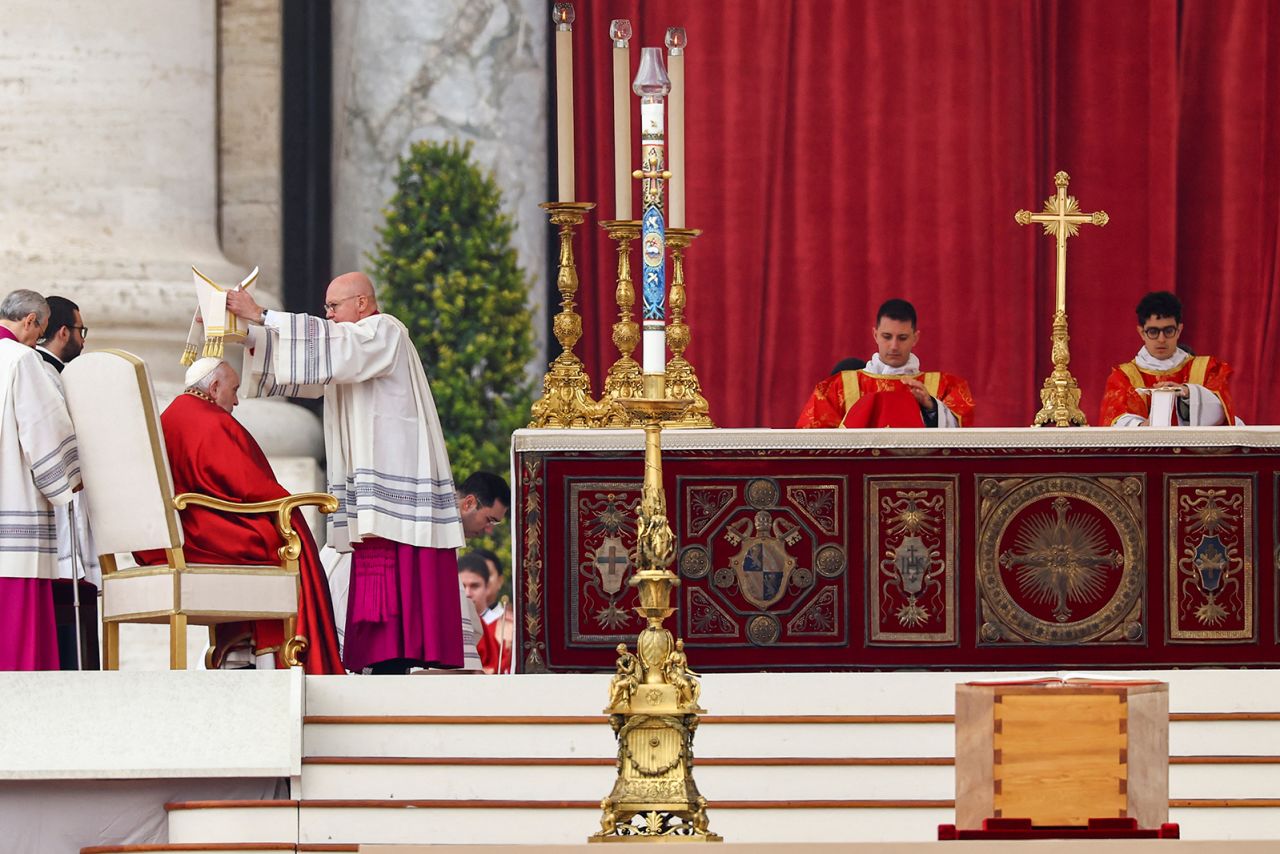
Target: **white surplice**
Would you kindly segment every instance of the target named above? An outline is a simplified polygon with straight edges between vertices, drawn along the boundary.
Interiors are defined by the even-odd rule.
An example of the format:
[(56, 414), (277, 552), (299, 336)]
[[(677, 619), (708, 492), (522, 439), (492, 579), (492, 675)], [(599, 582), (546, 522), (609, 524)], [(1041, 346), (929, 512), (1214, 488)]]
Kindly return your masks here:
[[(911, 354), (905, 364), (896, 368), (886, 364), (881, 360), (877, 351), (868, 361), (864, 370), (868, 374), (887, 376), (895, 376), (912, 375), (921, 373), (919, 359), (915, 354)], [(951, 410), (941, 400), (934, 398), (938, 414), (937, 424), (938, 428), (959, 428), (959, 421)]]
[[(56, 533), (58, 546), (58, 579), (84, 578), (96, 587), (101, 587), (101, 570), (88, 517), (87, 504), (77, 492), (69, 503), (55, 508)], [(46, 360), (42, 360), (44, 368), (65, 399), (60, 375), (57, 369)], [(80, 559), (78, 565), (73, 566), (72, 555), (71, 519), (74, 514)]]
[[(1175, 423), (1181, 426), (1214, 426), (1225, 424), (1225, 411), (1217, 395), (1202, 385), (1187, 383), (1189, 411), (1189, 417), (1184, 419), (1175, 403), (1174, 412)], [(1133, 360), (1140, 370), (1153, 373), (1159, 373), (1175, 370), (1193, 356), (1179, 347), (1170, 358), (1162, 360), (1154, 357), (1143, 346)], [(1126, 414), (1118, 417), (1112, 427), (1143, 426), (1147, 420), (1138, 415)]]
[(34, 349), (10, 338), (0, 339), (0, 577), (53, 579), (58, 576), (57, 543), (54, 507), (67, 504), (81, 481), (75, 432), (62, 395), (46, 371), (44, 362)]
[(327, 518), (328, 542), (339, 552), (351, 552), (351, 543), (378, 536), (402, 544), (433, 548), (459, 548), (464, 542), (451, 471), (440, 423), (422, 364), (403, 323), (388, 314), (376, 314), (356, 322), (335, 322), (303, 314), (268, 311), (264, 326), (251, 329), (241, 393), (248, 397), (286, 396), (323, 397), (328, 490), (339, 499), (339, 511)]

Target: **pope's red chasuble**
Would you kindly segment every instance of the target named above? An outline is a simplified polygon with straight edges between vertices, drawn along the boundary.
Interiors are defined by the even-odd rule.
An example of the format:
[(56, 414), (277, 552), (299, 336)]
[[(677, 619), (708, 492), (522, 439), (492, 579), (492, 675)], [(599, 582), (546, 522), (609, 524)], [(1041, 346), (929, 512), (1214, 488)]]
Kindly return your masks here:
[[(191, 394), (181, 394), (163, 412), (161, 421), (176, 493), (193, 492), (240, 503), (274, 500), (290, 494), (277, 480), (259, 444), (233, 416), (214, 403)], [(274, 525), (274, 514), (230, 514), (200, 506), (181, 511), (185, 558), (189, 564), (252, 565), (278, 565), (278, 549), (284, 544)], [(292, 524), (301, 539), (302, 549), (299, 559), (300, 593), (297, 633), (308, 639), (308, 647), (299, 655), (307, 674), (345, 674), (339, 654), (333, 610), (327, 579), (319, 558), (317, 546), (300, 511), (293, 512)], [(283, 666), (280, 654), (284, 640), (282, 623), (278, 620), (216, 625), (213, 664), (216, 668), (229, 647), (250, 635), (256, 653), (277, 652), (277, 666)], [(141, 565), (164, 564), (163, 552), (151, 551), (134, 554)]]
[(1109, 375), (1102, 401), (1099, 422), (1099, 426), (1112, 426), (1122, 415), (1131, 414), (1147, 419), (1150, 411), (1150, 397), (1138, 393), (1138, 388), (1149, 388), (1160, 382), (1172, 382), (1204, 386), (1219, 399), (1225, 414), (1225, 424), (1235, 424), (1235, 414), (1231, 402), (1228, 385), (1231, 369), (1228, 364), (1211, 356), (1196, 356), (1186, 359), (1176, 368), (1165, 371), (1143, 371), (1132, 361), (1116, 366)]
[(967, 382), (959, 377), (941, 372), (894, 375), (873, 374), (866, 371), (843, 371), (818, 383), (795, 425), (800, 428), (924, 427), (924, 421), (917, 400), (900, 380), (909, 378), (920, 380), (929, 394), (946, 405), (962, 426), (970, 426), (975, 404)]

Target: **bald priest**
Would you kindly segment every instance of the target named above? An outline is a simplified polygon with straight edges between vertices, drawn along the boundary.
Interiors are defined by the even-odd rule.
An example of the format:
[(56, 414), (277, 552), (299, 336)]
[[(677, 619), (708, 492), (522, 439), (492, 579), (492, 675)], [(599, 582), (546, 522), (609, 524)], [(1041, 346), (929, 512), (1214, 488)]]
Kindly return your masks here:
[[(239, 503), (270, 501), (290, 494), (277, 480), (259, 444), (231, 414), (238, 401), (239, 376), (229, 364), (216, 358), (202, 358), (190, 366), (185, 376), (185, 390), (163, 411), (161, 422), (176, 493), (193, 492)], [(202, 507), (189, 507), (181, 511), (186, 559), (191, 563), (273, 565), (283, 541), (274, 524), (274, 514), (235, 514)], [(290, 520), (303, 545), (299, 560), (300, 590), (297, 631), (309, 644), (299, 656), (308, 674), (343, 674), (328, 582), (313, 538), (300, 511), (295, 509)], [(247, 665), (251, 653), (259, 669), (283, 666), (283, 626), (278, 620), (216, 625), (211, 667)], [(165, 562), (162, 551), (136, 553), (139, 564), (152, 565)]]

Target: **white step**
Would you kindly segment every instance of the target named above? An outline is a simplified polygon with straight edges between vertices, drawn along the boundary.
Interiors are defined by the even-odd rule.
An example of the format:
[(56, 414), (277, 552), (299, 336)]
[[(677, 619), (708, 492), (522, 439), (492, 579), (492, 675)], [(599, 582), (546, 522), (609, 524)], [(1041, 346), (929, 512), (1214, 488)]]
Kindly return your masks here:
[[(616, 752), (616, 741), (604, 716), (590, 722), (566, 724), (518, 724), (442, 723), (426, 719), (419, 723), (371, 723), (362, 718), (350, 723), (306, 723), (303, 736), (303, 756), (388, 756), (433, 757), (469, 754), (526, 757), (571, 756), (612, 757)], [(950, 723), (722, 723), (712, 717), (700, 723), (695, 739), (696, 757), (731, 757), (749, 754), (773, 757), (846, 755), (867, 757), (951, 755), (954, 751), (954, 726)]]
[[(414, 764), (406, 761), (380, 762), (375, 759), (366, 763), (307, 761), (294, 797), (311, 799), (385, 799), (392, 800), (481, 799), (537, 800), (545, 797), (551, 786), (559, 799), (594, 800), (608, 792), (616, 773), (612, 759), (586, 765), (580, 759), (571, 764), (527, 764), (517, 761), (483, 760), (479, 763), (462, 759), (446, 764)], [(695, 778), (703, 795), (712, 800), (747, 800), (760, 797), (762, 791), (783, 792), (787, 797), (804, 800), (835, 799), (950, 799), (954, 797), (954, 768), (948, 757), (943, 764), (854, 765), (806, 764), (802, 759), (793, 764), (717, 764), (714, 759), (695, 764)], [(1176, 763), (1170, 766), (1170, 795), (1171, 799), (1280, 799), (1280, 757), (1268, 763)]]
[[(592, 766), (570, 765), (508, 765), (304, 764), (300, 795), (308, 799), (382, 799), (413, 800), (502, 798), (516, 800), (544, 799), (552, 787), (557, 798), (596, 801), (608, 793), (617, 775), (612, 759), (607, 764)], [(695, 764), (695, 778), (702, 794), (710, 800), (747, 800), (763, 797), (787, 797), (803, 800), (952, 799), (954, 790), (954, 772), (951, 765), (931, 766), (733, 765)]]
[(266, 801), (258, 803), (238, 802), (167, 805), (169, 844), (244, 843), (297, 843), (299, 828), (297, 802)]
[[(531, 843), (562, 844), (581, 842), (598, 827), (599, 806), (580, 803), (549, 808), (521, 805), (481, 807), (437, 805), (304, 802), (303, 806), (177, 810), (170, 812), (170, 842), (177, 843), (260, 841), (272, 833), (272, 842), (328, 843), (445, 844), (477, 841), (477, 827), (486, 842), (497, 844)], [(710, 828), (733, 842), (782, 842), (907, 841), (936, 839), (937, 825), (955, 820), (952, 807), (816, 808), (797, 801), (785, 808), (749, 807), (740, 803), (730, 807), (709, 806)], [(1184, 839), (1275, 839), (1280, 807), (1241, 808), (1185, 807), (1171, 809), (1170, 820), (1180, 824)], [(297, 838), (285, 826), (296, 820)]]
[[(303, 756), (371, 756), (436, 757), (466, 755), (525, 757), (613, 757), (617, 746), (604, 716), (567, 724), (515, 723), (466, 723), (444, 723), (424, 717), (419, 723), (373, 723), (362, 717), (348, 723), (306, 723), (303, 734)], [(950, 723), (802, 723), (798, 722), (736, 723), (718, 721), (724, 716), (709, 716), (700, 724), (695, 739), (695, 756), (706, 758), (750, 755), (771, 757), (828, 756), (886, 757), (899, 756), (927, 757), (954, 755), (954, 725)], [(1253, 755), (1270, 744), (1280, 753), (1280, 720), (1173, 720), (1170, 725), (1170, 755)]]
[[(307, 715), (415, 715), (474, 714), (482, 708), (487, 715), (578, 715), (599, 713), (607, 699), (610, 674), (550, 674), (489, 677), (462, 675), (434, 675), (359, 677), (307, 676)], [(702, 703), (712, 715), (862, 714), (867, 715), (953, 714), (954, 690), (957, 683), (1028, 678), (1053, 672), (1004, 672), (785, 673), (706, 674), (703, 679)], [(1104, 671), (1109, 678), (1156, 679), (1170, 684), (1170, 712), (1280, 711), (1280, 670), (1203, 670)]]

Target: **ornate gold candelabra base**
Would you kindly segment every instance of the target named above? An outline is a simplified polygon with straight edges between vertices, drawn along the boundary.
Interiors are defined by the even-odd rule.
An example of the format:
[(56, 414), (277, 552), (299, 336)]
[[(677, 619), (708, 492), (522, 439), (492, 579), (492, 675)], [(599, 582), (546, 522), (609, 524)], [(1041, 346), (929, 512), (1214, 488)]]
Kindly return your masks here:
[(667, 341), (673, 355), (666, 367), (666, 397), (689, 401), (689, 407), (675, 420), (667, 422), (667, 427), (715, 427), (709, 416), (709, 405), (703, 394), (695, 370), (684, 354), (690, 340), (690, 329), (684, 318), (684, 312), (687, 300), (684, 270), (684, 255), (694, 238), (702, 233), (698, 229), (670, 228), (666, 230), (666, 241), (671, 250), (673, 275), (669, 298), (671, 310), (671, 321), (667, 327)]
[(1069, 371), (1069, 341), (1067, 317), (1065, 311), (1059, 310), (1054, 315), (1052, 338), (1052, 360), (1055, 368), (1044, 383), (1041, 393), (1042, 407), (1035, 417), (1032, 426), (1049, 426), (1066, 427), (1087, 425), (1087, 420), (1079, 405), (1081, 393), (1076, 381)]
[(640, 398), (643, 394), (641, 366), (631, 356), (640, 340), (640, 325), (631, 318), (635, 295), (630, 264), (630, 244), (641, 235), (641, 226), (638, 220), (619, 221), (610, 220), (600, 223), (611, 239), (616, 240), (618, 254), (615, 296), (619, 311), (619, 320), (613, 324), (612, 340), (621, 355), (609, 369), (605, 380), (601, 402), (606, 408), (601, 426), (618, 427), (636, 426), (623, 409), (612, 405), (613, 401), (625, 398)]
[[(692, 777), (693, 739), (701, 712), (699, 675), (689, 669), (683, 645), (662, 624), (674, 611), (670, 593), (680, 580), (669, 570), (677, 547), (667, 517), (661, 470), (660, 434), (662, 422), (678, 418), (690, 403), (656, 396), (618, 400), (628, 417), (645, 425), (644, 484), (637, 528), (636, 571), (628, 583), (637, 589), (640, 604), (636, 610), (649, 624), (637, 637), (636, 655), (628, 651), (625, 644), (618, 645), (617, 671), (610, 684), (607, 712), (618, 743), (617, 764), (618, 776), (610, 793), (602, 802), (601, 830), (589, 838), (590, 842), (639, 842), (662, 841), (719, 842), (723, 838), (709, 831), (705, 799), (700, 794)], [(661, 376), (657, 377), (656, 390), (661, 393)]]
[(596, 426), (603, 417), (604, 409), (591, 395), (591, 384), (582, 362), (573, 350), (581, 336), (582, 320), (575, 310), (574, 299), (579, 283), (573, 252), (573, 229), (584, 221), (586, 212), (594, 207), (594, 203), (558, 202), (539, 205), (549, 212), (551, 223), (560, 228), (560, 247), (557, 286), (562, 298), (561, 310), (553, 320), (553, 331), (562, 348), (562, 353), (553, 360), (543, 380), (543, 397), (533, 403), (530, 428), (562, 427), (574, 428)]

